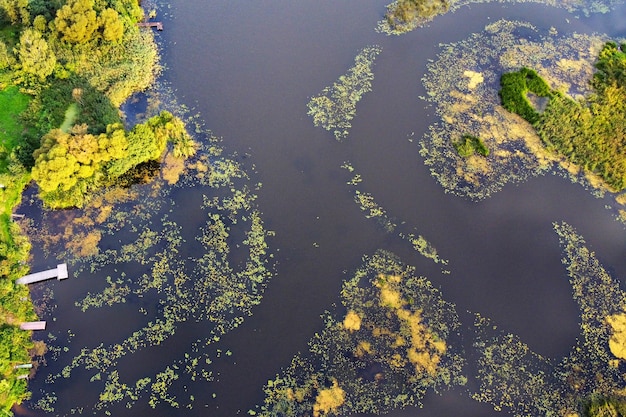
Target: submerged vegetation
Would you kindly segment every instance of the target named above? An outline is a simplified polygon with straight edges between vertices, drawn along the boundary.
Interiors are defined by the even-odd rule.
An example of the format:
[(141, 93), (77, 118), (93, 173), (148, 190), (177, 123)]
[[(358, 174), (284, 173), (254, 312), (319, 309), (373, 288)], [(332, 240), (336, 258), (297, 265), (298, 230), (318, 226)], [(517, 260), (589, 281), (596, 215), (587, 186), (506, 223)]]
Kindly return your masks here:
[[(361, 211), (366, 213), (365, 217), (369, 219), (375, 219), (384, 229), (388, 233), (397, 233), (399, 237), (408, 242), (415, 251), (436, 263), (440, 263), (444, 265), (448, 264), (447, 260), (440, 257), (435, 247), (423, 236), (412, 231), (408, 232), (402, 231), (404, 222), (398, 225), (396, 220), (390, 217), (385, 209), (377, 203), (371, 194), (361, 191), (358, 187), (363, 180), (360, 174), (355, 173), (355, 169), (351, 163), (346, 162), (341, 166), (353, 175), (352, 179), (346, 183), (355, 188), (354, 195), (354, 200), (358, 205)], [(443, 273), (450, 273), (444, 270)]]
[(358, 53), (355, 59), (355, 64), (330, 87), (325, 87), (319, 95), (312, 97), (307, 105), (308, 109), (307, 114), (313, 117), (314, 126), (320, 126), (327, 130), (332, 130), (336, 140), (342, 140), (348, 136), (351, 125), (351, 120), (356, 116), (356, 106), (364, 94), (368, 93), (372, 88), (371, 84), (374, 78), (372, 67), (377, 56), (381, 51), (380, 46), (368, 46)]
[(363, 265), (343, 286), (341, 294), (345, 315), (337, 319), (327, 312), (323, 330), (310, 340), (308, 356), (297, 355), (287, 369), (267, 384), (265, 404), (252, 413), (261, 416), (293, 416), (335, 414), (340, 415), (359, 413), (384, 413), (396, 408), (419, 404), (428, 390), (439, 392), (451, 387), (465, 384), (466, 379), (462, 372), (464, 362), (462, 352), (451, 341), (459, 327), (458, 318), (453, 306), (443, 300), (439, 291), (425, 278), (416, 276), (414, 268), (403, 265), (394, 255), (384, 251), (379, 251), (371, 257), (365, 257)]
[[(476, 323), (478, 333), (475, 346), (483, 351), (479, 364), (480, 390), (472, 395), (475, 399), (493, 404), (497, 409), (506, 408), (518, 415), (582, 415), (586, 410), (586, 415), (619, 415), (617, 414), (601, 414), (614, 408), (601, 399), (612, 398), (621, 399), (626, 382), (620, 368), (624, 359), (615, 355), (615, 342), (608, 343), (615, 331), (611, 324), (611, 318), (624, 314), (626, 295), (619, 287), (619, 282), (609, 275), (586, 245), (584, 239), (567, 223), (555, 223), (554, 227), (560, 239), (565, 255), (563, 261), (567, 268), (575, 300), (581, 312), (581, 336), (569, 355), (555, 363), (534, 353), (517, 337), (503, 334), (493, 335), (493, 323), (478, 316)], [(584, 404), (584, 398), (591, 402)]]

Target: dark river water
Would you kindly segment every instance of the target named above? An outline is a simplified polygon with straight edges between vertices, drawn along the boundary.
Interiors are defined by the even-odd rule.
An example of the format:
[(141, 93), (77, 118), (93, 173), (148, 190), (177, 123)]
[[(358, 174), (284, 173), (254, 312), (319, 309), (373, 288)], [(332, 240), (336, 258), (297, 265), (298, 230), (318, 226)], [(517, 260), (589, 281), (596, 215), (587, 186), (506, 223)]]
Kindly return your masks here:
[[(220, 344), (235, 352), (231, 360), (215, 364), (220, 377), (209, 389), (218, 398), (207, 407), (175, 410), (165, 406), (152, 410), (141, 404), (130, 410), (120, 407), (111, 410), (113, 416), (235, 416), (263, 402), (262, 386), (285, 366), (298, 351), (306, 352), (308, 339), (323, 326), (319, 315), (338, 303), (342, 280), (361, 264), (361, 257), (380, 248), (392, 250), (440, 288), (445, 299), (455, 303), (463, 323), (471, 323), (471, 311), (490, 318), (503, 330), (517, 335), (537, 353), (558, 360), (569, 352), (579, 334), (577, 308), (573, 299), (552, 221), (566, 221), (576, 228), (615, 277), (626, 277), (626, 232), (605, 207), (607, 201), (593, 197), (580, 186), (553, 175), (534, 178), (520, 185), (509, 185), (485, 201), (473, 202), (445, 193), (430, 175), (409, 135), (418, 140), (434, 120), (433, 110), (417, 97), (426, 94), (420, 80), (430, 59), (435, 59), (440, 43), (459, 41), (499, 18), (528, 20), (540, 28), (556, 27), (560, 33), (601, 31), (615, 37), (626, 36), (625, 8), (590, 18), (577, 18), (563, 10), (535, 5), (473, 5), (436, 19), (429, 26), (399, 37), (389, 37), (373, 31), (387, 4), (379, 0), (287, 0), (227, 1), (173, 0), (161, 8), (165, 30), (159, 34), (166, 69), (163, 78), (172, 86), (179, 101), (192, 107), (215, 134), (222, 137), (227, 151), (247, 155), (246, 166), (255, 168), (254, 180), (262, 182), (258, 202), (267, 228), (276, 232), (269, 245), (276, 251), (277, 268), (262, 301), (240, 328), (222, 338)], [(306, 102), (350, 67), (358, 50), (376, 43), (383, 49), (375, 64), (373, 90), (359, 102), (351, 133), (344, 142), (337, 142), (330, 133), (315, 127), (306, 113)], [(414, 227), (434, 245), (442, 257), (449, 260), (450, 275), (442, 275), (440, 267), (414, 253), (394, 235), (386, 233), (376, 222), (366, 219), (353, 200), (345, 171), (339, 167), (349, 160), (364, 178), (363, 187), (393, 216)], [(427, 394), (423, 408), (393, 411), (390, 416), (488, 416), (498, 414), (490, 406), (472, 401), (463, 390), (453, 390), (443, 395)], [(70, 309), (55, 312), (60, 328), (77, 328)], [(55, 286), (55, 298), (71, 300), (73, 295), (61, 285)], [(85, 389), (68, 380), (65, 392), (79, 395)], [(176, 199), (191, 199), (194, 189), (177, 190)], [(98, 332), (91, 331), (83, 343), (97, 346)], [(71, 408), (71, 397), (60, 400), (59, 412)], [(37, 378), (30, 384), (34, 392), (46, 384)], [(146, 358), (140, 365), (148, 368), (159, 355)]]

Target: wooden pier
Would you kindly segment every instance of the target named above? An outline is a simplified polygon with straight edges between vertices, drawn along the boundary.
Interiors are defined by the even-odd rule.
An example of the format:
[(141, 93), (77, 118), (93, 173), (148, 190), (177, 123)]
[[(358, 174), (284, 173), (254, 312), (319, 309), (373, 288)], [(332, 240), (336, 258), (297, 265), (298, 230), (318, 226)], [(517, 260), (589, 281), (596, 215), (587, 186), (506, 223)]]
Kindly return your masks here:
[(16, 280), (16, 283), (25, 285), (46, 280), (53, 278), (60, 280), (68, 278), (67, 264), (64, 263), (57, 265), (57, 267), (49, 270), (31, 274), (27, 275)]
[(162, 31), (163, 30), (163, 26), (162, 22), (142, 22), (137, 24), (140, 27), (155, 27), (158, 31)]
[(32, 322), (25, 322), (20, 324), (20, 329), (25, 330), (45, 330), (46, 326), (46, 321), (36, 321)]

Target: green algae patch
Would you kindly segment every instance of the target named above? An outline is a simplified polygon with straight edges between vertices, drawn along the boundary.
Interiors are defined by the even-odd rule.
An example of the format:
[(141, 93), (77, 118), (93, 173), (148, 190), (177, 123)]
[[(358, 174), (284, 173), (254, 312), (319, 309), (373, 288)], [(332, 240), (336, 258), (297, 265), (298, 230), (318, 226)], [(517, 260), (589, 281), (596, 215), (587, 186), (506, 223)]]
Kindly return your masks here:
[[(459, 347), (452, 341), (459, 327), (458, 317), (453, 305), (443, 300), (439, 291), (425, 278), (417, 276), (413, 267), (403, 265), (391, 252), (379, 251), (372, 256), (364, 258), (364, 263), (344, 285), (341, 294), (341, 302), (347, 313), (335, 315), (327, 312), (323, 330), (311, 339), (308, 355), (296, 355), (290, 366), (265, 386), (266, 402), (252, 413), (261, 416), (292, 416), (332, 414), (343, 415), (358, 413), (384, 413), (396, 408), (419, 404), (428, 390), (437, 392), (466, 383), (462, 370), (464, 363)], [(329, 390), (336, 390), (334, 402), (322, 413), (319, 407), (321, 398), (330, 396)]]
[(471, 395), (474, 399), (492, 404), (496, 410), (507, 409), (516, 416), (530, 415), (563, 416), (583, 415), (590, 399), (623, 397), (626, 382), (620, 368), (623, 364), (624, 339), (622, 333), (626, 303), (626, 293), (620, 289), (619, 282), (606, 271), (580, 234), (568, 223), (554, 223), (554, 228), (559, 237), (564, 253), (563, 262), (567, 269), (574, 299), (579, 306), (581, 335), (567, 356), (558, 361), (547, 359), (535, 353), (516, 336), (496, 331), (491, 321), (477, 315), (474, 347), (479, 351), (478, 370), (479, 390)]
[(323, 89), (320, 94), (313, 96), (307, 105), (307, 114), (313, 118), (314, 125), (332, 131), (337, 140), (345, 139), (348, 135), (351, 127), (351, 120), (356, 116), (356, 105), (366, 93), (370, 92), (372, 88), (372, 82), (374, 78), (373, 65), (377, 56), (383, 50), (378, 46), (368, 46), (359, 52), (355, 58), (355, 64), (331, 86)]
[[(483, 32), (474, 34), (462, 41), (442, 46), (442, 51), (434, 61), (428, 65), (428, 71), (422, 80), (427, 92), (426, 100), (434, 106), (439, 121), (430, 126), (429, 131), (420, 142), (420, 153), (433, 176), (447, 192), (477, 200), (487, 198), (508, 183), (522, 182), (531, 177), (555, 170), (591, 188), (602, 187), (598, 176), (584, 171), (565, 159), (547, 150), (531, 125), (524, 119), (505, 110), (498, 94), (502, 74), (516, 71), (523, 67), (532, 68), (545, 83), (564, 96), (576, 98), (586, 96), (592, 92), (589, 82), (594, 72), (594, 63), (606, 39), (600, 35), (573, 34), (562, 37), (553, 30), (543, 33), (529, 23), (501, 20), (487, 26)], [(467, 157), (460, 156), (454, 146), (465, 134), (480, 138), (489, 152), (487, 156), (472, 154)]]

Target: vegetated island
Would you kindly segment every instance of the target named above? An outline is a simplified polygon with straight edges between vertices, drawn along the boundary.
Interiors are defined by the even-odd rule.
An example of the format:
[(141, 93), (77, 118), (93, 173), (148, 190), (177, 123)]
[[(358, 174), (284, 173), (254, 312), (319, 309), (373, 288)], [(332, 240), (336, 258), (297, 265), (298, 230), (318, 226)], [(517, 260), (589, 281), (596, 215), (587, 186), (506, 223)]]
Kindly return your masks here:
[(145, 89), (152, 84), (159, 69), (157, 48), (151, 32), (137, 27), (145, 15), (137, 0), (2, 0), (0, 5), (0, 265), (2, 276), (0, 285), (0, 411), (9, 415), (11, 407), (28, 397), (26, 380), (17, 365), (30, 362), (29, 348), (33, 355), (45, 348), (41, 344), (34, 346), (27, 331), (19, 330), (19, 323), (36, 318), (26, 288), (15, 284), (15, 279), (26, 274), (30, 244), (10, 217), (25, 187), (33, 179), (45, 204), (51, 208), (83, 206), (94, 191), (122, 180), (138, 166), (161, 158), (168, 143), (173, 141), (176, 154), (182, 157), (192, 154), (196, 147), (180, 120), (166, 111), (127, 131), (123, 126), (119, 106), (134, 93)]
[[(610, 124), (620, 131), (619, 117), (624, 117), (624, 112), (617, 111), (603, 122), (604, 101), (621, 97), (623, 89), (612, 84), (595, 65), (603, 66), (597, 58), (611, 50), (616, 53), (605, 59), (613, 59), (623, 53), (617, 48), (607, 47), (607, 36), (575, 34), (561, 36), (553, 28), (543, 34), (529, 23), (502, 20), (487, 26), (483, 32), (474, 34), (463, 41), (443, 46), (441, 54), (428, 67), (428, 73), (422, 78), (427, 94), (427, 100), (433, 103), (440, 120), (431, 126), (421, 142), (420, 152), (432, 174), (446, 191), (476, 200), (487, 198), (507, 183), (524, 181), (529, 177), (551, 172), (566, 176), (586, 186), (597, 194), (618, 190), (619, 183), (613, 180), (611, 185), (602, 175), (601, 169), (612, 170), (597, 160), (586, 167), (579, 159), (569, 159), (564, 156), (575, 142), (568, 142), (560, 153), (556, 152), (555, 131), (567, 139), (573, 132), (607, 138)], [(532, 68), (537, 76), (530, 72), (515, 77), (525, 79), (527, 94), (512, 94), (507, 90), (499, 94), (502, 74), (517, 72), (521, 68)], [(527, 120), (508, 110), (502, 104), (503, 93), (510, 106), (523, 102), (529, 121), (550, 120), (552, 124), (543, 124), (545, 141)], [(458, 144), (466, 134), (479, 138), (489, 152), (486, 157), (475, 151), (459, 155)], [(575, 119), (578, 115), (587, 119), (578, 121), (578, 127), (558, 121)], [(618, 213), (624, 202), (623, 195), (614, 195)], [(616, 156), (605, 143), (599, 154)], [(591, 149), (580, 150), (575, 153), (589, 153)], [(512, 79), (505, 76), (503, 82), (511, 83)], [(622, 102), (613, 107), (619, 111)]]
[[(525, 68), (502, 75), (500, 94), (504, 108), (519, 115), (532, 124), (547, 149), (564, 156), (571, 162), (600, 176), (612, 191), (618, 192), (626, 187), (626, 42), (619, 46), (611, 40), (604, 45), (595, 64), (596, 70), (590, 82), (594, 91), (584, 99), (574, 100), (550, 88), (546, 82), (533, 70)], [(544, 111), (540, 109), (529, 100), (530, 95), (548, 98)]]

